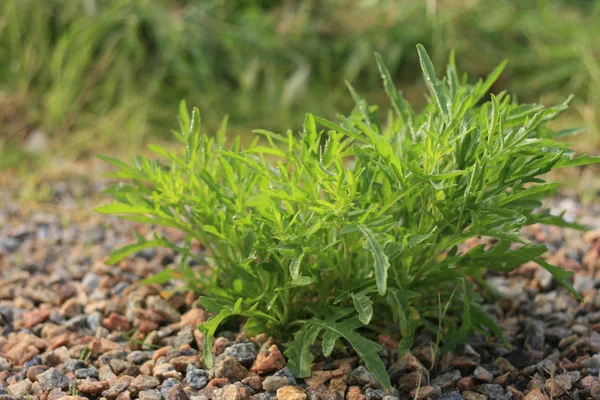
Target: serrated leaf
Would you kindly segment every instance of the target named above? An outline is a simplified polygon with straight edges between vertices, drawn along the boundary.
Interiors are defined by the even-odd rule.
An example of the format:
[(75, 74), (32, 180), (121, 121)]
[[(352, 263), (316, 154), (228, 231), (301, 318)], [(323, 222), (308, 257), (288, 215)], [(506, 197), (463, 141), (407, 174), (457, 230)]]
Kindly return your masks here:
[(317, 337), (322, 330), (322, 328), (307, 322), (295, 335), (293, 340), (289, 344), (289, 346), (285, 353), (289, 360), (287, 365), (292, 371), (296, 377), (303, 378), (310, 377), (312, 372), (311, 367), (314, 356), (310, 350), (310, 346), (315, 342)]
[(553, 265), (541, 259), (535, 259), (534, 261), (545, 269), (552, 274), (554, 278), (572, 293), (578, 300), (583, 301), (583, 298), (572, 285), (569, 280), (573, 275), (573, 271), (567, 271), (562, 268)]
[(371, 320), (373, 316), (373, 302), (367, 294), (361, 292), (357, 294), (353, 293), (351, 295), (353, 302), (355, 308), (358, 313), (358, 318), (364, 325), (368, 325)]
[(387, 256), (371, 231), (366, 226), (358, 225), (359, 230), (367, 240), (369, 248), (373, 256), (374, 262), (374, 266), (377, 288), (380, 295), (385, 295), (387, 288), (387, 278), (388, 270), (390, 266), (389, 261)]
[(335, 323), (317, 320), (312, 320), (312, 325), (328, 330), (333, 331), (334, 334), (347, 340), (362, 360), (364, 361), (367, 368), (373, 376), (383, 387), (387, 389), (391, 387), (391, 383), (385, 367), (378, 353), (382, 349), (381, 345), (362, 336), (353, 329), (349, 329), (355, 322), (351, 319), (340, 323)]
[(331, 354), (334, 348), (336, 342), (339, 338), (339, 336), (335, 331), (331, 330), (327, 330), (323, 336), (322, 346), (323, 350), (323, 355), (328, 358)]

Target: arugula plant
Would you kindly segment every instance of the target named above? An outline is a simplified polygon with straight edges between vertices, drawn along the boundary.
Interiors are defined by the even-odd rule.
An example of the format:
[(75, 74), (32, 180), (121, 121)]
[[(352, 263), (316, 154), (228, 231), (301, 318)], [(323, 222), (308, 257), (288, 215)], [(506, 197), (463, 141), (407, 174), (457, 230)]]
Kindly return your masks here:
[[(540, 259), (547, 247), (529, 243), (518, 233), (525, 225), (541, 223), (580, 228), (542, 209), (540, 199), (557, 188), (557, 183), (547, 183), (540, 177), (552, 169), (598, 162), (598, 158), (582, 156), (575, 159), (567, 144), (554, 140), (575, 131), (552, 132), (547, 124), (567, 108), (568, 101), (555, 107), (521, 104), (504, 92), (482, 100), (505, 66), (500, 64), (487, 78), (472, 85), (458, 75), (452, 56), (444, 79), (439, 81), (424, 47), (417, 47), (430, 98), (427, 108), (417, 114), (396, 89), (379, 55), (375, 55), (391, 105), (385, 125), (377, 107), (368, 104), (349, 84), (349, 90), (357, 105), (352, 113), (334, 122), (307, 114), (301, 135), (256, 130), (257, 137), (249, 146), (242, 146), (239, 136), (227, 144), (225, 121), (215, 136), (201, 135), (198, 109), (189, 114), (183, 102), (180, 108), (180, 131), (172, 133), (184, 146), (179, 154), (157, 146), (150, 146), (164, 161), (141, 157), (130, 165), (108, 157), (101, 157), (119, 168), (112, 176), (130, 183), (115, 185), (109, 191), (116, 202), (99, 207), (98, 211), (141, 222), (173, 228), (184, 232), (188, 239), (178, 244), (156, 234), (152, 240), (139, 237), (137, 242), (113, 253), (110, 264), (146, 247), (166, 246), (202, 263), (202, 268), (193, 269), (184, 261), (178, 270), (166, 270), (150, 280), (158, 282), (182, 275), (191, 287), (202, 293), (201, 303), (214, 315), (199, 328), (205, 333), (204, 360), (210, 367), (213, 338), (221, 322), (233, 316), (244, 317), (247, 333), (266, 332), (288, 341), (289, 366), (300, 377), (309, 377), (314, 356), (310, 346), (319, 340), (323, 355), (329, 356), (342, 338), (352, 347), (383, 386), (390, 387), (390, 380), (378, 353), (382, 347), (371, 338), (390, 324), (397, 324), (401, 333), (399, 352), (408, 351), (417, 329), (428, 329), (439, 336), (447, 348), (466, 340), (474, 330), (502, 335), (494, 321), (482, 310), (479, 293), (486, 270), (507, 272), (531, 260), (549, 271), (577, 297), (569, 281), (569, 273)], [(470, 238), (484, 236), (497, 239), (489, 249), (481, 245), (463, 253), (458, 246)], [(198, 241), (206, 250), (202, 257), (190, 250), (192, 240)]]

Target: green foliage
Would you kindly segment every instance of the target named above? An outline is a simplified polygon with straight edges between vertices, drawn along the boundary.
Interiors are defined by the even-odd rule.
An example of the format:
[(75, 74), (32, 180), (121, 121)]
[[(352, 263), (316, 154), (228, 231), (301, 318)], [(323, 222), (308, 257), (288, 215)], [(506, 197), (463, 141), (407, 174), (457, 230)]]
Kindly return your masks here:
[[(350, 344), (383, 386), (391, 384), (378, 354), (382, 347), (373, 340), (375, 333), (393, 322), (401, 330), (400, 352), (409, 349), (416, 330), (422, 327), (439, 335), (448, 349), (475, 331), (502, 333), (480, 306), (479, 284), (486, 270), (508, 272), (529, 261), (538, 262), (574, 293), (567, 272), (540, 259), (547, 247), (529, 243), (519, 235), (521, 227), (539, 222), (566, 224), (562, 219), (540, 209), (540, 199), (557, 188), (540, 177), (551, 169), (600, 161), (592, 157), (574, 158), (567, 144), (552, 139), (562, 134), (549, 130), (547, 124), (566, 109), (568, 101), (554, 108), (518, 103), (503, 91), (486, 102), (480, 102), (501, 70), (471, 85), (459, 77), (452, 60), (445, 78), (440, 81), (423, 46), (417, 48), (431, 100), (423, 112), (417, 115), (392, 84), (387, 70), (377, 55), (383, 82), (393, 106), (384, 125), (379, 110), (349, 87), (357, 105), (352, 113), (334, 122), (307, 114), (301, 135), (256, 130), (260, 137), (244, 148), (238, 137), (227, 144), (224, 125), (215, 137), (201, 134), (200, 116), (197, 108), (189, 115), (184, 103), (180, 109), (180, 131), (172, 133), (184, 146), (180, 154), (155, 146), (150, 147), (163, 161), (140, 157), (131, 165), (104, 156), (119, 169), (112, 176), (130, 183), (117, 185), (110, 190), (116, 201), (98, 208), (99, 212), (122, 215), (126, 219), (179, 229), (187, 235), (186, 243), (172, 243), (160, 236), (122, 248), (109, 261), (114, 262), (147, 246), (164, 245), (193, 258), (188, 246), (193, 239), (205, 246), (207, 262), (197, 271), (181, 265), (189, 284), (205, 295), (201, 302), (214, 316), (201, 327), (206, 336), (205, 361), (211, 365), (211, 341), (221, 321), (234, 316), (244, 317), (250, 334), (266, 331), (282, 339), (291, 339), (286, 354), (296, 375), (308, 377), (314, 356), (310, 345), (320, 339), (323, 354), (329, 355), (341, 339)], [(465, 252), (459, 246), (468, 239), (485, 236), (497, 239), (493, 247), (478, 246)], [(162, 281), (170, 276), (162, 274), (157, 279)]]

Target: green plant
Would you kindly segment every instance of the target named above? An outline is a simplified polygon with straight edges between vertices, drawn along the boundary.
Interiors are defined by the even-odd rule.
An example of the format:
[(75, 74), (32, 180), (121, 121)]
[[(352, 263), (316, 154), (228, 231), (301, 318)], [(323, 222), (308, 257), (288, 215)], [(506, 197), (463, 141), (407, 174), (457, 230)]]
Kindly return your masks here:
[[(539, 177), (552, 169), (600, 161), (587, 155), (575, 159), (567, 144), (552, 140), (574, 131), (551, 132), (546, 125), (567, 108), (568, 101), (556, 107), (517, 104), (506, 92), (491, 96), (489, 101), (481, 102), (505, 64), (493, 70), (488, 78), (471, 85), (459, 77), (452, 57), (444, 80), (438, 80), (424, 47), (417, 47), (431, 101), (422, 113), (417, 115), (396, 89), (379, 55), (377, 61), (392, 108), (384, 125), (377, 107), (371, 106), (348, 84), (357, 107), (337, 123), (307, 114), (301, 135), (255, 130), (260, 137), (243, 149), (239, 136), (227, 145), (225, 120), (215, 137), (200, 134), (200, 115), (196, 108), (190, 116), (183, 102), (180, 108), (181, 131), (172, 133), (185, 147), (181, 154), (150, 146), (164, 161), (140, 157), (132, 165), (107, 157), (100, 157), (120, 168), (112, 177), (131, 183), (115, 185), (108, 191), (117, 201), (97, 208), (102, 213), (119, 214), (128, 219), (182, 230), (188, 239), (176, 244), (157, 234), (116, 251), (108, 262), (113, 263), (145, 247), (166, 246), (185, 255), (179, 269), (164, 271), (149, 280), (160, 283), (182, 275), (190, 286), (203, 294), (201, 302), (214, 316), (199, 328), (205, 333), (204, 358), (210, 367), (213, 336), (223, 321), (233, 316), (246, 317), (245, 329), (251, 334), (266, 331), (288, 342), (289, 365), (299, 377), (308, 377), (314, 356), (309, 347), (320, 338), (324, 355), (330, 355), (341, 337), (352, 346), (373, 374), (386, 387), (391, 384), (377, 351), (382, 347), (370, 338), (391, 323), (398, 324), (401, 332), (400, 353), (410, 348), (416, 330), (422, 327), (440, 335), (447, 349), (464, 340), (475, 330), (502, 334), (478, 303), (485, 270), (510, 271), (529, 260), (537, 262), (574, 293), (567, 272), (540, 259), (547, 247), (529, 243), (518, 234), (523, 226), (538, 222), (579, 228), (541, 209), (540, 200), (558, 186)], [(497, 238), (493, 247), (478, 246), (464, 253), (459, 247), (466, 239), (484, 236)], [(206, 248), (204, 259), (190, 250), (193, 239)], [(199, 271), (189, 268), (186, 258), (195, 259), (203, 265)]]

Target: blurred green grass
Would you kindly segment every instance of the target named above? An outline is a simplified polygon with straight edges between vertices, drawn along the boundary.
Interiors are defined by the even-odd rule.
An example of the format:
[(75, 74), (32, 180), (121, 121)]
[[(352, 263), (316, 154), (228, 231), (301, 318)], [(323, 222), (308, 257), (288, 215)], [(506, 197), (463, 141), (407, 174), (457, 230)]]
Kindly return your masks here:
[[(249, 1), (123, 0), (3, 0), (0, 4), (0, 169), (33, 171), (50, 158), (79, 160), (99, 151), (125, 154), (138, 150), (149, 136), (164, 137), (170, 128), (176, 127), (176, 109), (181, 98), (201, 109), (204, 125), (215, 129), (227, 113), (231, 129), (238, 133), (261, 127), (278, 131), (299, 126), (306, 111), (329, 117), (352, 106), (343, 81), (350, 81), (373, 102), (382, 97), (381, 85), (373, 54), (380, 51), (398, 83), (413, 101), (423, 101), (415, 44), (424, 43), (437, 65), (444, 65), (451, 49), (455, 49), (460, 69), (475, 78), (485, 75), (504, 58), (510, 63), (494, 91), (509, 90), (527, 102), (559, 103), (571, 92), (577, 96), (566, 124), (586, 128), (578, 147), (597, 154), (600, 142), (600, 1), (572, 0), (521, 1), (513, 0), (396, 0)], [(27, 143), (37, 130), (50, 140), (44, 152), (29, 153)]]

